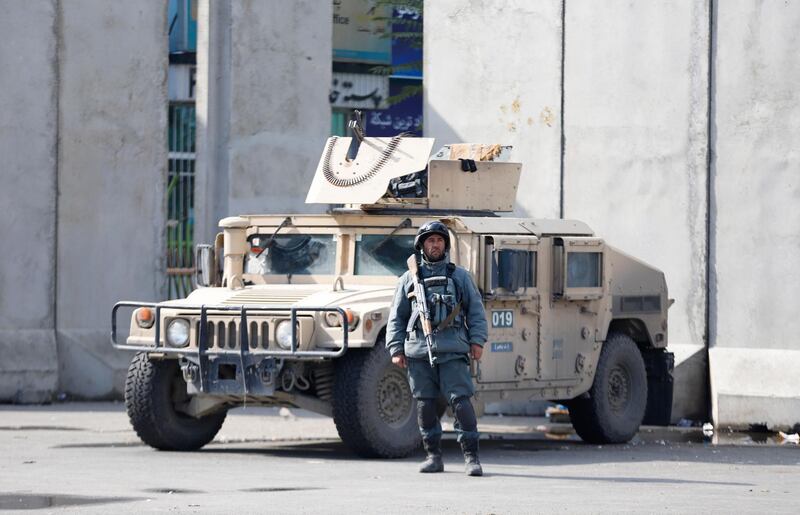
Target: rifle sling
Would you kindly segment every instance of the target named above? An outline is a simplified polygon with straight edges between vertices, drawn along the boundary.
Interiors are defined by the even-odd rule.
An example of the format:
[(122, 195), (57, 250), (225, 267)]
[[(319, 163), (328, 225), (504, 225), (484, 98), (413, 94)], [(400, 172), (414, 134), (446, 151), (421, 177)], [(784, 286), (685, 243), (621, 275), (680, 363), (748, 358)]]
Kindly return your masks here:
[(436, 327), (435, 332), (438, 332), (450, 326), (453, 322), (460, 312), (461, 308), (461, 304), (459, 301), (456, 305), (451, 313)]

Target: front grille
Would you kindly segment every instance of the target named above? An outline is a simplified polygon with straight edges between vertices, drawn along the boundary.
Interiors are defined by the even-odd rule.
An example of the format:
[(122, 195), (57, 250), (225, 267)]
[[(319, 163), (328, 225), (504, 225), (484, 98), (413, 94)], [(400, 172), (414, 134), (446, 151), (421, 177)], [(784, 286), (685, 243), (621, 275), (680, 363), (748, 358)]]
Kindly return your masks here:
[[(240, 333), (239, 322), (235, 320), (211, 320), (207, 322), (207, 348), (228, 349), (240, 349)], [(269, 323), (265, 321), (250, 321), (248, 331), (249, 349), (255, 349), (259, 348), (266, 349), (269, 347)], [(200, 332), (200, 322), (196, 321), (196, 334), (198, 339)]]

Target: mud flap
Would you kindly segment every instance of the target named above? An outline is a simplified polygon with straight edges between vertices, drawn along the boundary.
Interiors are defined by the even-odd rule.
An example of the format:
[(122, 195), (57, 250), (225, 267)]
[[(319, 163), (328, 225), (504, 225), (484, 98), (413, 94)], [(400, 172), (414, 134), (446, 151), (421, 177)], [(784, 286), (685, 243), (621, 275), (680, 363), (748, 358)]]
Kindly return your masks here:
[(648, 396), (646, 410), (642, 424), (665, 426), (670, 424), (673, 395), (673, 382), (674, 354), (660, 349), (642, 350), (647, 374), (648, 386)]

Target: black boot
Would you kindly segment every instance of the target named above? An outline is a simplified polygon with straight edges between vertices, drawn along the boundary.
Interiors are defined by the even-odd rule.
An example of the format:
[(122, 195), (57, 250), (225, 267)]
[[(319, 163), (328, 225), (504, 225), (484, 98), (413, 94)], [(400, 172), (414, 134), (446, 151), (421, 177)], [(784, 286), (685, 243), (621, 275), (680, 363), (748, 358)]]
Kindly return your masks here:
[(433, 438), (423, 438), (423, 446), (427, 454), (426, 460), (419, 466), (419, 472), (424, 473), (431, 473), (442, 472), (444, 469), (440, 442), (441, 440), (441, 436)]
[(469, 476), (482, 476), (483, 474), (482, 468), (478, 456), (478, 438), (472, 439), (463, 439), (461, 442), (461, 447), (464, 455), (465, 465), (465, 473)]

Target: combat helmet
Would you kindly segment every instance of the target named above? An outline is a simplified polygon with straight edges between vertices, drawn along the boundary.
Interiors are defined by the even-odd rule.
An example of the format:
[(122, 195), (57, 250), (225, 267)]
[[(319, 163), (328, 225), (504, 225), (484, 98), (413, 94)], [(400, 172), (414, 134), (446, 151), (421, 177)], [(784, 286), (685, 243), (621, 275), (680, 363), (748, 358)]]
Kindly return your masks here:
[(449, 251), (450, 245), (450, 238), (448, 229), (441, 221), (431, 221), (422, 225), (419, 229), (415, 238), (414, 247), (418, 251), (422, 249), (424, 240), (429, 236), (433, 234), (439, 234), (445, 239), (445, 251)]

